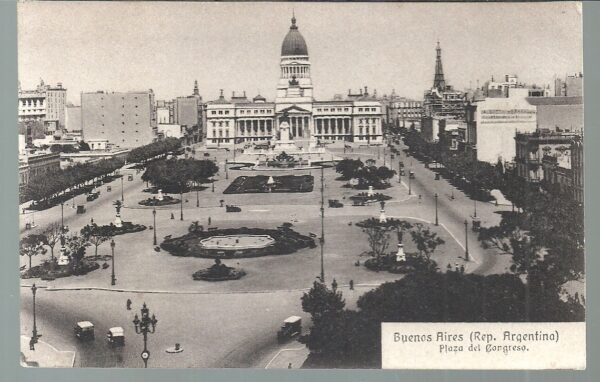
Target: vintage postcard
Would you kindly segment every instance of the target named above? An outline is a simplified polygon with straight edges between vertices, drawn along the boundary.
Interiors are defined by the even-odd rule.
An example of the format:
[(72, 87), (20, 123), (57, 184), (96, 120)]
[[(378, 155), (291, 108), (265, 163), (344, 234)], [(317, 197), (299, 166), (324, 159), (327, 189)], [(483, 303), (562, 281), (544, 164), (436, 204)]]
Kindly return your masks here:
[(18, 103), (21, 365), (48, 368), (228, 368), (493, 369), (582, 369), (586, 368), (584, 255), (582, 9), (579, 2), (523, 3), (303, 3), (99, 2), (22, 2), (18, 4)]

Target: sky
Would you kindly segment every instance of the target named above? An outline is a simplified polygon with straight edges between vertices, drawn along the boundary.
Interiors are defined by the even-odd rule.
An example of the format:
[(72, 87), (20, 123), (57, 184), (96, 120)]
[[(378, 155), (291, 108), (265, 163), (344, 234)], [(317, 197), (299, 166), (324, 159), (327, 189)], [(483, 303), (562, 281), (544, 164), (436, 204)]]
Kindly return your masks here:
[(274, 98), (278, 79), (281, 44), (289, 29), (292, 12), (296, 15), (298, 28), (308, 44), (315, 99), (322, 100), (365, 86), (377, 90), (378, 95), (389, 94), (394, 88), (397, 95), (422, 99), (423, 91), (432, 86), (435, 66), (435, 47), (438, 39), (442, 47), (443, 65), (447, 83), (460, 90), (508, 74), (517, 74), (523, 83), (552, 84), (555, 77), (582, 71), (582, 39), (581, 6), (576, 3), (435, 4), (431, 3), (210, 3), (116, 2), (96, 3), (26, 2), (18, 5), (18, 68), (22, 89), (34, 88), (41, 79), (50, 84), (60, 82), (68, 89), (67, 100), (79, 105), (80, 93), (99, 90), (118, 91), (153, 89), (157, 99), (168, 99), (192, 94), (194, 80), (198, 80), (201, 95), (206, 100), (215, 100), (223, 88), (227, 97), (234, 91)]

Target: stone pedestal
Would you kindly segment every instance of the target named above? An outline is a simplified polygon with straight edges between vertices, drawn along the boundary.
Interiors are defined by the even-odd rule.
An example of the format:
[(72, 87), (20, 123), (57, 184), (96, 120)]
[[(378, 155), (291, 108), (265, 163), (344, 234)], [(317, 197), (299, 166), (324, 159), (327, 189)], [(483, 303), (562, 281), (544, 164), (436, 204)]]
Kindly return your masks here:
[(164, 196), (162, 192), (162, 189), (160, 189), (158, 190), (158, 194), (157, 198), (159, 201), (163, 201), (164, 200)]
[(398, 243), (398, 251), (396, 255), (396, 262), (405, 262), (406, 260), (406, 255), (404, 252), (402, 243)]
[(381, 223), (385, 223), (387, 222), (387, 218), (385, 214), (385, 211), (382, 209), (381, 208), (380, 213), (379, 222)]
[(122, 221), (119, 213), (118, 215), (117, 213), (114, 224), (117, 228), (121, 228), (123, 225), (122, 226)]
[(367, 195), (370, 197), (374, 195), (373, 188), (373, 186), (369, 186), (368, 190)]
[(66, 249), (65, 247), (61, 247), (60, 250), (60, 255), (59, 253), (57, 264), (60, 265), (68, 265), (70, 262), (69, 258), (66, 254)]

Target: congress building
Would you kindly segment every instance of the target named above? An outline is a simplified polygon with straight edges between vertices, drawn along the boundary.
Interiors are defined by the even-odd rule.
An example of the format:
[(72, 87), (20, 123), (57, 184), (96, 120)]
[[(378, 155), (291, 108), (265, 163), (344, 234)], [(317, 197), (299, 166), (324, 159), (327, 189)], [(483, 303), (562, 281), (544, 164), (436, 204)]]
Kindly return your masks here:
[(229, 146), (246, 142), (265, 142), (280, 139), (278, 128), (285, 119), (289, 124), (289, 138), (298, 143), (310, 140), (324, 142), (342, 141), (369, 144), (382, 144), (382, 104), (373, 97), (366, 94), (359, 98), (324, 101), (316, 101), (313, 96), (313, 86), (311, 78), (311, 65), (307, 45), (296, 24), (296, 18), (292, 17), (290, 28), (282, 43), (280, 65), (280, 76), (277, 86), (277, 94), (274, 102), (269, 102), (260, 95), (250, 99), (244, 94), (233, 94), (228, 100), (222, 92), (217, 100), (209, 102), (206, 107), (206, 143), (208, 147)]

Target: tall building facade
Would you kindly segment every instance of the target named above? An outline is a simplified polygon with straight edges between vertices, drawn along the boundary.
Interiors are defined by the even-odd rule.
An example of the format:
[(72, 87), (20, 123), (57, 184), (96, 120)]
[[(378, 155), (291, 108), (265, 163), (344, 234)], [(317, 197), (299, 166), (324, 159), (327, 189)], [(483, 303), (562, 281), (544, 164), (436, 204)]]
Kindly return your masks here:
[(213, 147), (223, 145), (232, 145), (237, 142), (256, 142), (280, 139), (278, 128), (284, 120), (288, 122), (290, 138), (298, 143), (310, 140), (363, 142), (381, 144), (383, 136), (382, 129), (382, 104), (374, 98), (340, 99), (328, 101), (316, 101), (313, 96), (313, 86), (311, 76), (311, 64), (308, 52), (308, 47), (296, 24), (296, 18), (292, 17), (290, 28), (281, 46), (280, 71), (275, 102), (269, 102), (260, 95), (250, 99), (244, 96), (232, 94), (231, 99), (226, 99), (222, 91), (219, 99), (206, 104), (206, 131), (207, 147)]
[(23, 90), (19, 83), (18, 96), (18, 120), (22, 122), (27, 121), (39, 121), (44, 123), (47, 129), (51, 132), (65, 128), (66, 89), (59, 82), (56, 86), (46, 85), (42, 79), (35, 90)]
[(123, 148), (133, 148), (151, 143), (156, 138), (156, 128), (155, 103), (153, 90), (136, 92), (97, 92), (81, 94), (81, 109), (82, 131), (84, 140), (108, 139), (109, 144)]

